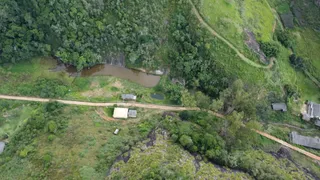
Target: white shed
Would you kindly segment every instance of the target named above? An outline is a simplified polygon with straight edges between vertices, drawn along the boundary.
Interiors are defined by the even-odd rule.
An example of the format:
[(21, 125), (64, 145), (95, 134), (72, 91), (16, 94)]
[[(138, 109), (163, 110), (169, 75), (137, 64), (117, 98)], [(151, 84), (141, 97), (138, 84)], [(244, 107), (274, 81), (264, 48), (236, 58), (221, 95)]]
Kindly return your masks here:
[(128, 117), (128, 108), (116, 108), (114, 109), (113, 118), (122, 119), (127, 119)]

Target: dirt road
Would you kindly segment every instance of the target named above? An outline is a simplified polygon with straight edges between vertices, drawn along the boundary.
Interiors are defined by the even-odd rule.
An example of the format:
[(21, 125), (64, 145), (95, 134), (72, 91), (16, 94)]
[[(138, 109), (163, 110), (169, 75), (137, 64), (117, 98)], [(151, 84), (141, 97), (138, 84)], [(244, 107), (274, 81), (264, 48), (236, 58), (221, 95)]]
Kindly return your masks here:
[(136, 107), (150, 109), (155, 109), (173, 111), (193, 110), (199, 110), (199, 108), (182, 107), (176, 106), (167, 106), (151, 104), (145, 104), (133, 102), (128, 102), (108, 103), (98, 103), (88, 102), (76, 101), (66, 100), (52, 99), (42, 98), (30, 97), (16, 96), (0, 95), (0, 99), (17, 100), (25, 101), (42, 102), (56, 101), (64, 104), (73, 105), (89, 106), (98, 107), (111, 107), (115, 105), (125, 107)]
[[(90, 102), (72, 101), (68, 100), (50, 99), (42, 98), (30, 97), (16, 96), (0, 95), (0, 99), (15, 100), (25, 101), (40, 102), (45, 102), (56, 101), (64, 104), (73, 105), (89, 106), (98, 107), (110, 107), (115, 105), (125, 107), (136, 107), (150, 109), (154, 109), (172, 111), (194, 110), (201, 110), (198, 108), (183, 107), (175, 106), (167, 106), (151, 104), (131, 103), (94, 103)], [(252, 130), (255, 132), (265, 137), (281, 144), (293, 150), (301, 153), (313, 159), (320, 161), (320, 157), (292, 145), (275, 137), (263, 132), (256, 130)], [(209, 113), (221, 118), (225, 117), (223, 115), (210, 111), (209, 112)]]
[(215, 36), (226, 44), (233, 50), (235, 51), (235, 52), (240, 58), (242, 60), (248, 64), (252, 66), (257, 68), (268, 69), (272, 68), (274, 64), (274, 60), (273, 57), (270, 61), (269, 65), (265, 66), (257, 63), (249, 59), (243, 54), (232, 44), (213, 29), (202, 17), (193, 3), (192, 0), (189, 0), (190, 5), (191, 3), (193, 13), (195, 14), (197, 18), (204, 27), (214, 36)]

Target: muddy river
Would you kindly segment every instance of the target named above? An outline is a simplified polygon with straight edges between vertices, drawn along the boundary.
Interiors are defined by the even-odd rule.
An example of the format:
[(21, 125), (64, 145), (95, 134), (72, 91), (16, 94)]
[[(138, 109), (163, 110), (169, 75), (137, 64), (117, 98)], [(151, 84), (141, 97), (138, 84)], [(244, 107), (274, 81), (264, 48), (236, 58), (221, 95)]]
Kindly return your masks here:
[(86, 68), (81, 71), (82, 72), (77, 72), (76, 68), (72, 66), (66, 67), (62, 64), (59, 64), (56, 69), (53, 70), (56, 71), (65, 71), (71, 75), (72, 76), (79, 76), (83, 77), (96, 76), (112, 76), (131, 81), (139, 84), (145, 87), (152, 87), (156, 86), (159, 82), (160, 80), (160, 76), (153, 75), (138, 71), (138, 70), (129, 69), (124, 67), (105, 64), (96, 65), (90, 68)]

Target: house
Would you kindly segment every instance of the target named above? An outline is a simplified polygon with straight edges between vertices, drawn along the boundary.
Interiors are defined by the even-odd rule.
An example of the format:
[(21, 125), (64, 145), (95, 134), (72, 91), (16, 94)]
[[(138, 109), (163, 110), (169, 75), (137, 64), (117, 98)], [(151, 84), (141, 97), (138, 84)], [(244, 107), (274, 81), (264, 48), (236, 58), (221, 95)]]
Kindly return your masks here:
[(320, 120), (320, 104), (317, 104), (313, 102), (309, 101), (308, 100), (306, 108), (306, 112), (304, 113), (302, 118), (305, 120), (310, 121), (308, 120), (313, 119)]
[(117, 129), (114, 131), (114, 135), (117, 135), (119, 133), (119, 129)]
[(5, 147), (5, 143), (4, 142), (0, 142), (0, 154), (2, 154), (4, 150)]
[(128, 100), (135, 101), (136, 100), (136, 96), (132, 94), (122, 94), (121, 97), (123, 100)]
[(120, 119), (127, 119), (128, 117), (128, 108), (116, 108), (114, 109), (113, 118)]
[(307, 147), (316, 149), (320, 149), (320, 138), (318, 137), (312, 137), (299, 135), (297, 132), (291, 132), (290, 135), (290, 141), (295, 144), (301, 145)]
[(272, 107), (273, 110), (277, 111), (281, 111), (286, 112), (287, 111), (287, 107), (285, 103), (272, 103), (271, 107)]
[(315, 123), (316, 126), (320, 127), (320, 120), (316, 120)]
[(294, 28), (294, 17), (292, 13), (293, 12), (288, 11), (290, 12), (285, 14), (280, 14), (280, 17), (282, 22), (285, 27), (290, 29)]
[(136, 118), (137, 116), (137, 111), (135, 110), (129, 110), (128, 113), (128, 117), (132, 118)]

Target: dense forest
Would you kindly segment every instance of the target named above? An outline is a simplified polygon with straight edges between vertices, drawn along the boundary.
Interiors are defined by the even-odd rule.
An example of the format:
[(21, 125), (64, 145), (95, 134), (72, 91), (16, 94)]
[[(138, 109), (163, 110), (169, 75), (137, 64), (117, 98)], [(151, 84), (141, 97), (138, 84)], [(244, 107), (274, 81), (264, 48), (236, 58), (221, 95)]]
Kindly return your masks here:
[(168, 5), (167, 0), (149, 2), (145, 1), (125, 1), (111, 0), (107, 1), (99, 0), (84, 0), (80, 2), (75, 0), (67, 1), (51, 1), (47, 0), (35, 1), (18, 1), (5, 0), (0, 2), (0, 10), (1, 14), (0, 25), (0, 63), (15, 62), (29, 59), (36, 56), (43, 56), (50, 55), (59, 57), (65, 63), (75, 65), (79, 71), (84, 67), (90, 66), (100, 62), (111, 56), (115, 56), (120, 53), (125, 53), (132, 64), (139, 64), (148, 67), (153, 67), (155, 62), (155, 54), (159, 47), (165, 40), (164, 34), (166, 26), (165, 16), (160, 16)]

